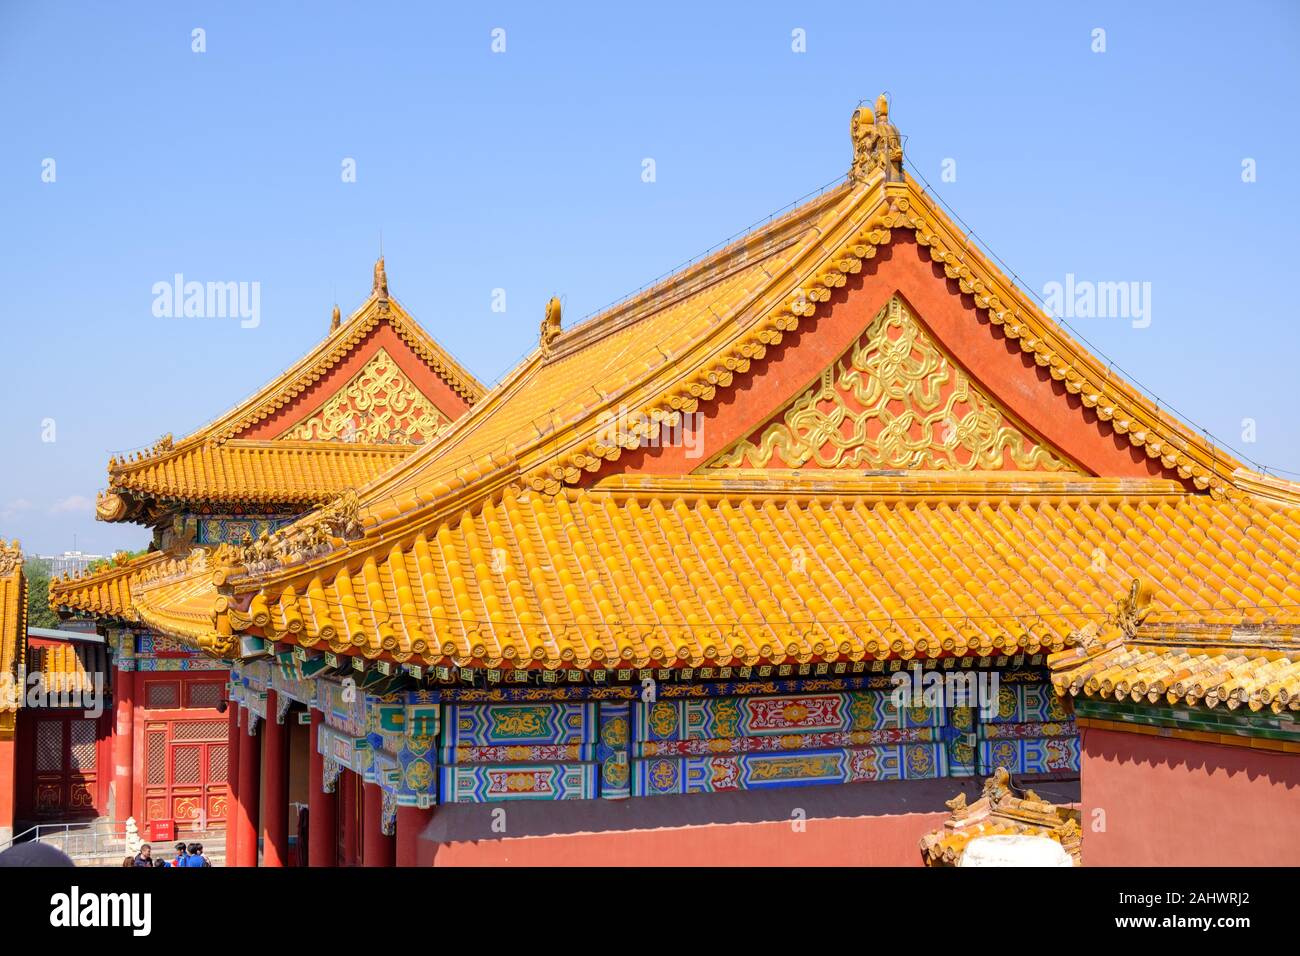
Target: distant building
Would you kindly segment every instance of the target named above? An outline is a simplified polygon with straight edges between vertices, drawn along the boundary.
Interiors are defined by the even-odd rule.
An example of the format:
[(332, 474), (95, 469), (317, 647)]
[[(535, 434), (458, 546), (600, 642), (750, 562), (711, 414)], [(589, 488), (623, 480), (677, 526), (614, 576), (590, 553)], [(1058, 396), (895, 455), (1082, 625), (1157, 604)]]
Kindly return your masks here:
[(56, 577), (66, 573), (73, 575), (81, 574), (93, 563), (104, 559), (103, 555), (85, 553), (78, 550), (64, 552), (57, 556), (50, 556), (44, 555), (38, 556), (38, 560), (45, 562), (52, 576)]

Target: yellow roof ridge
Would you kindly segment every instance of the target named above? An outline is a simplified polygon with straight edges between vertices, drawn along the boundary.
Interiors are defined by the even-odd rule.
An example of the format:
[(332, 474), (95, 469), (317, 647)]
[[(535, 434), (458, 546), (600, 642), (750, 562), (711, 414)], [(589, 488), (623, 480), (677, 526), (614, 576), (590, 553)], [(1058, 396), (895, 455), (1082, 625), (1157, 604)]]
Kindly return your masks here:
[(623, 327), (624, 322), (640, 320), (650, 310), (661, 308), (669, 301), (693, 295), (726, 277), (729, 273), (773, 254), (783, 245), (798, 241), (800, 231), (807, 229), (820, 214), (840, 201), (852, 184), (846, 181), (838, 184), (787, 212), (762, 224), (697, 260), (693, 261), (610, 306), (586, 317), (574, 326), (563, 331), (553, 347), (552, 358), (558, 360)]
[(906, 498), (934, 499), (943, 498), (977, 499), (989, 497), (1020, 499), (1039, 497), (1064, 498), (1146, 498), (1188, 495), (1186, 488), (1175, 480), (1155, 478), (1114, 478), (1064, 473), (999, 471), (958, 473), (950, 471), (869, 471), (846, 469), (768, 469), (730, 469), (714, 473), (698, 472), (683, 476), (641, 475), (612, 475), (591, 486), (587, 492), (619, 496), (678, 497), (732, 495), (769, 495), (778, 497), (864, 495), (877, 499)]

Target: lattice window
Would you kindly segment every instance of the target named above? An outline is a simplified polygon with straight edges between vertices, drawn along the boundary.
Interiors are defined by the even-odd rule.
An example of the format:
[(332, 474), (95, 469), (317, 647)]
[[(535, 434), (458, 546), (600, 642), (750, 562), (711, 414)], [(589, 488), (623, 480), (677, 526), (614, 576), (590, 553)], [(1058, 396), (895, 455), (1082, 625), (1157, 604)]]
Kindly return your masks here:
[(193, 708), (214, 708), (222, 698), (224, 686), (220, 683), (212, 682), (201, 682), (188, 685), (187, 698), (187, 706)]
[(87, 718), (70, 721), (71, 755), (71, 769), (82, 771), (93, 771), (96, 766), (96, 741), (97, 737), (96, 722)]
[(175, 747), (173, 759), (173, 783), (178, 785), (183, 784), (194, 784), (200, 782), (201, 772), (201, 748), (196, 746)]
[(146, 752), (145, 756), (146, 774), (146, 784), (152, 786), (158, 786), (165, 785), (167, 781), (166, 764), (166, 752), (167, 748), (165, 731), (158, 731), (146, 733)]
[(146, 683), (146, 707), (152, 709), (173, 709), (179, 707), (179, 685), (175, 682), (153, 681)]
[(39, 773), (44, 772), (61, 772), (64, 768), (63, 745), (64, 737), (63, 732), (64, 722), (60, 720), (42, 720), (37, 723), (35, 738), (35, 771)]
[(228, 764), (228, 751), (226, 746), (213, 746), (208, 748), (208, 759), (209, 763), (208, 774), (208, 784), (223, 784), (227, 782)]
[(228, 720), (198, 720), (196, 721), (178, 721), (173, 724), (173, 740), (224, 740), (228, 737), (229, 725)]

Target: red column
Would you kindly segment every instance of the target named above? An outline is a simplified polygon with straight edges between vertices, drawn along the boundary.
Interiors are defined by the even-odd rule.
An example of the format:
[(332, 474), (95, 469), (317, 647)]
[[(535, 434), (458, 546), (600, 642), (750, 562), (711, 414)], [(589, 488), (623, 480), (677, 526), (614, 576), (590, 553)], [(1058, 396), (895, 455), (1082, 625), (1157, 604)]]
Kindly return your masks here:
[(262, 819), (263, 852), (262, 867), (284, 867), (288, 860), (288, 778), (287, 727), (277, 722), (278, 694), (272, 690), (267, 690), (265, 737), (262, 749), (263, 753), (264, 802), (261, 815)]
[(226, 832), (225, 857), (228, 865), (235, 865), (238, 858), (237, 847), (237, 837), (238, 829), (235, 825), (236, 813), (239, 800), (239, 759), (241, 736), (240, 707), (232, 700), (228, 705), (227, 772)]
[(324, 757), (319, 751), (319, 729), (323, 722), (323, 713), (313, 709), (311, 715), (310, 754), (308, 780), (308, 836), (307, 859), (309, 865), (315, 867), (332, 867), (336, 865), (337, 804), (336, 795), (337, 789), (343, 782), (341, 778), (336, 781), (334, 793), (326, 793), (323, 789)]
[(363, 787), (363, 867), (389, 867), (395, 864), (395, 840), (393, 836), (384, 835), (382, 831), (382, 790), (377, 784), (365, 783)]
[(337, 787), (341, 793), (340, 811), (343, 815), (343, 838), (342, 856), (344, 866), (355, 866), (359, 864), (357, 822), (359, 816), (357, 802), (357, 781), (352, 771), (347, 768), (341, 772)]
[[(17, 769), (16, 764), (16, 726), (11, 723), (8, 729), (0, 729), (0, 842), (6, 841), (13, 836), (16, 790)], [(11, 721), (16, 720), (15, 715), (11, 714), (7, 719)]]
[(131, 786), (133, 814), (136, 818), (140, 833), (144, 833), (147, 806), (145, 800), (145, 763), (146, 759), (145, 746), (145, 735), (142, 730), (148, 711), (145, 687), (144, 672), (134, 669), (128, 673), (132, 687), (133, 698), (131, 744)]
[[(134, 765), (134, 705), (136, 684), (135, 673), (118, 667), (114, 674), (114, 728), (112, 752), (114, 791), (114, 819), (122, 824), (133, 815)], [(124, 826), (115, 828), (115, 832), (124, 832)]]
[(245, 727), (240, 743), (238, 779), (239, 783), (239, 800), (236, 813), (236, 843), (239, 853), (236, 865), (256, 868), (258, 860), (257, 831), (260, 789), (260, 737), (247, 735), (247, 727), (253, 716), (251, 712), (245, 711), (244, 717)]
[(418, 865), (418, 848), (420, 836), (432, 818), (434, 810), (407, 806), (398, 806), (396, 818), (396, 856), (395, 861), (397, 866), (413, 867)]

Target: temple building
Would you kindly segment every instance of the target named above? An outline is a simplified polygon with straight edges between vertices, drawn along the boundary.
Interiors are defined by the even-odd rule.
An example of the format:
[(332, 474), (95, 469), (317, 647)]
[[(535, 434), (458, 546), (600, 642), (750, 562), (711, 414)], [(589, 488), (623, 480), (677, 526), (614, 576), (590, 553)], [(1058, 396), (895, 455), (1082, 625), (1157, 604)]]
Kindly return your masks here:
[(383, 259), (376, 264), (371, 296), (344, 322), (336, 306), (325, 338), (293, 367), (228, 413), (179, 442), (167, 436), (143, 454), (109, 463), (109, 488), (97, 497), (99, 520), (143, 524), (153, 532), (148, 552), (136, 557), (115, 556), (105, 568), (52, 582), (50, 603), (61, 613), (93, 616), (112, 651), (111, 690), (115, 715), (113, 773), (96, 809), (119, 822), (134, 816), (142, 834), (153, 820), (173, 820), (181, 832), (224, 825), (228, 818), (230, 717), (226, 707), (229, 661), (202, 651), (182, 639), (132, 594), (177, 561), (194, 560), (222, 543), (255, 544), (297, 516), (381, 474), (444, 431), (478, 399), (484, 389), (389, 296)]
[[(253, 400), (185, 441), (112, 466), (100, 517), (152, 525), (159, 550), (110, 577), (61, 583), (53, 600), (61, 609), (93, 612), (136, 641), (146, 632), (228, 665), (231, 843), (239, 863), (285, 863), (292, 819), (303, 832), (297, 854), (313, 865), (626, 862), (953, 863), (979, 820), (1051, 838), (1087, 864), (1093, 837), (1105, 862), (1164, 833), (1183, 841), (1222, 809), (1197, 796), (1175, 824), (1140, 795), (1146, 779), (1210, 787), (1272, 813), (1295, 786), (1300, 675), (1300, 486), (1255, 474), (1115, 376), (1000, 272), (907, 172), (885, 98), (851, 116), (852, 163), (844, 182), (618, 305), (567, 329), (557, 299), (546, 305), (537, 347), (489, 392), (458, 391), (436, 367), (401, 366), (395, 332), (381, 358), (326, 362), (320, 349)], [(396, 363), (435, 406), (418, 446), (340, 442), (361, 404), (335, 383), (365, 374), (365, 361)], [(1255, 856), (1295, 853), (1297, 838), (1218, 823)], [(395, 311), (378, 277), (372, 300), (333, 337), (369, 336), (364, 323)]]

